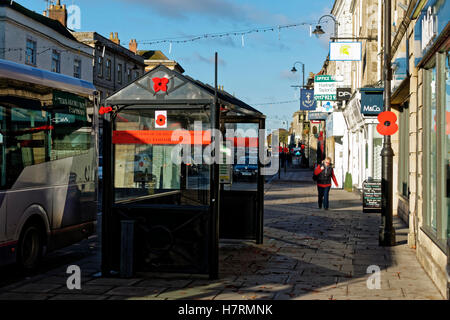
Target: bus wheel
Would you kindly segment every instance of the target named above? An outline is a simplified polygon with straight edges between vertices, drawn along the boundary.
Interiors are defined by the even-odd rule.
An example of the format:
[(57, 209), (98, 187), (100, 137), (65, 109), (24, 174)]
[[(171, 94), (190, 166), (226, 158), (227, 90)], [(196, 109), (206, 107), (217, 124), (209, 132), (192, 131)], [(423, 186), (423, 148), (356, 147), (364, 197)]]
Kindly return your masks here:
[(39, 263), (42, 256), (43, 248), (43, 238), (42, 233), (38, 226), (34, 224), (27, 224), (24, 228), (21, 235), (18, 248), (17, 255), (17, 260), (21, 268), (26, 271), (31, 271), (35, 270)]

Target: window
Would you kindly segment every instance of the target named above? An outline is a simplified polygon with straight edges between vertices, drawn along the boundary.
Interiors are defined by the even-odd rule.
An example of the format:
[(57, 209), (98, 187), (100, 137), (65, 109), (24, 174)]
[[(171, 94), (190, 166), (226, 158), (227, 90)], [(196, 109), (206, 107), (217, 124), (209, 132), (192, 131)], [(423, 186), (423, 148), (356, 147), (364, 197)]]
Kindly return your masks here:
[(29, 64), (35, 66), (36, 64), (36, 50), (37, 46), (36, 41), (35, 41), (28, 39), (26, 45), (26, 55), (25, 60), (26, 64)]
[(130, 68), (128, 68), (127, 71), (127, 81), (128, 83), (132, 81), (132, 72)]
[(98, 58), (97, 69), (98, 67), (97, 74), (99, 78), (103, 77), (103, 57), (99, 56)]
[(52, 50), (52, 62), (51, 71), (53, 72), (60, 73), (61, 61), (61, 57), (60, 53), (56, 50)]
[(79, 78), (81, 78), (81, 60), (77, 59), (75, 59), (74, 62), (74, 77)]
[(120, 85), (122, 82), (122, 64), (118, 64), (117, 71), (117, 80)]
[[(149, 198), (149, 203), (172, 204), (174, 196), (182, 204), (196, 205), (209, 203), (209, 192), (210, 166), (200, 160), (198, 164), (193, 161), (178, 163), (173, 161), (173, 153), (179, 154), (178, 146), (167, 142), (171, 139), (172, 130), (155, 130), (155, 110), (124, 110), (115, 118), (113, 135), (117, 136), (120, 141), (114, 145), (114, 193), (116, 202), (121, 202), (143, 197)], [(167, 114), (172, 124), (172, 129), (185, 129), (191, 131), (195, 129), (193, 121), (202, 121), (202, 131), (209, 129), (209, 113), (202, 110), (192, 110), (168, 110)], [(190, 151), (191, 160), (198, 154), (202, 155), (207, 144), (192, 144), (185, 149)], [(136, 143), (136, 139), (126, 133), (132, 127), (136, 135), (142, 138), (153, 136), (152, 140)]]
[(448, 178), (449, 172), (449, 114), (450, 112), (448, 87), (449, 89), (449, 61), (448, 52), (444, 53), (437, 52), (435, 55), (431, 65), (428, 70), (424, 70), (424, 129), (425, 133), (423, 145), (424, 145), (424, 198), (424, 227), (439, 247), (444, 251), (449, 233), (448, 227), (449, 213), (449, 182)]
[(399, 164), (400, 162), (398, 173), (398, 190), (401, 195), (409, 199), (409, 114), (406, 103), (403, 107), (399, 117), (399, 129), (400, 127), (399, 136)]
[(446, 217), (448, 223), (442, 225), (447, 226), (447, 239), (450, 238), (450, 55), (447, 51), (445, 62), (445, 77), (446, 99), (445, 121), (446, 125), (445, 134), (445, 151), (446, 149), (445, 165), (446, 169), (443, 171), (446, 176), (445, 193), (446, 195), (444, 215), (446, 211), (447, 213)]
[(111, 80), (111, 61), (112, 60), (108, 59), (106, 61), (106, 78), (107, 80)]
[(135, 71), (134, 75), (134, 79), (137, 79), (139, 76), (140, 75), (138, 71)]

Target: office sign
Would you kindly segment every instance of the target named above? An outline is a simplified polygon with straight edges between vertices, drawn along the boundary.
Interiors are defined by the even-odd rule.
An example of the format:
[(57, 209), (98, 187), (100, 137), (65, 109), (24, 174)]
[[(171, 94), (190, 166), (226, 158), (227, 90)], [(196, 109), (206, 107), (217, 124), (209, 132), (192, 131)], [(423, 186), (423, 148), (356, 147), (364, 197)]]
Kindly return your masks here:
[(310, 89), (301, 89), (300, 108), (300, 110), (309, 111), (314, 111), (316, 108), (316, 101), (314, 98), (314, 90)]
[(337, 88), (336, 95), (337, 101), (346, 101), (350, 100), (351, 96), (352, 96), (352, 92), (351, 88)]
[(361, 61), (361, 42), (330, 42), (330, 61)]
[(318, 75), (320, 76), (315, 76), (314, 81), (314, 98), (319, 101), (319, 100), (334, 101), (336, 100), (336, 95), (337, 83), (335, 77), (331, 75)]
[(377, 115), (383, 111), (383, 104), (384, 106), (383, 97), (383, 88), (360, 88), (361, 96), (361, 114), (366, 115)]

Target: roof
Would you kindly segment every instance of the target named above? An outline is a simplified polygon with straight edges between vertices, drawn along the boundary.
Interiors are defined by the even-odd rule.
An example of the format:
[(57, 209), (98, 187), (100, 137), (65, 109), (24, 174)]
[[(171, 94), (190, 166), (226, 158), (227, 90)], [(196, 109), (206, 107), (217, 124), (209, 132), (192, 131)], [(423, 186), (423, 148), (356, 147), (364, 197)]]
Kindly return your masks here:
[(96, 89), (90, 82), (76, 78), (40, 69), (6, 60), (0, 59), (0, 74), (5, 78), (43, 85), (67, 91), (85, 94), (92, 94)]
[(77, 41), (69, 31), (69, 30), (62, 25), (59, 21), (49, 18), (43, 15), (30, 10), (22, 6), (14, 1), (8, 0), (0, 0), (0, 7), (7, 7), (16, 11), (44, 25), (54, 30), (64, 36), (72, 40)]
[[(214, 100), (215, 90), (212, 86), (203, 83), (188, 76), (182, 74), (176, 70), (172, 70), (163, 65), (159, 65), (122, 89), (116, 92), (106, 99), (106, 103), (110, 105), (159, 105), (162, 103), (179, 103), (188, 104), (203, 103), (208, 100), (210, 104)], [(241, 113), (260, 118), (265, 117), (262, 113), (244, 102), (224, 91), (217, 91), (217, 96), (220, 103), (230, 106), (233, 110)], [(155, 92), (153, 88), (153, 78), (164, 78), (171, 79), (164, 92)]]
[(137, 54), (143, 57), (144, 59), (149, 60), (169, 60), (167, 56), (166, 56), (159, 50), (139, 50), (138, 49)]

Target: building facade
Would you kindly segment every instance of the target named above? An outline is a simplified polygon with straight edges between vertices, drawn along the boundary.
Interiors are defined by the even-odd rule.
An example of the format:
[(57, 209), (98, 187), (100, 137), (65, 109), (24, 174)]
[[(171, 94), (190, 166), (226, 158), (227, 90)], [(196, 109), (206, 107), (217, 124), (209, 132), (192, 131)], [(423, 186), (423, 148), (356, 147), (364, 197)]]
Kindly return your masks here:
[[(143, 75), (145, 71), (144, 59), (131, 50), (120, 45), (120, 41), (117, 33), (111, 33), (108, 39), (95, 32), (72, 32), (73, 36), (79, 41), (89, 46), (91, 54), (93, 55), (93, 67), (91, 66), (93, 74), (93, 82), (95, 86), (100, 93), (101, 100), (102, 102), (113, 93)], [(133, 40), (129, 43), (132, 50)]]
[(446, 1), (403, 1), (403, 11), (398, 5), (393, 7), (393, 20), (396, 25), (392, 52), (393, 78), (392, 105), (398, 115), (399, 129), (398, 137), (396, 141), (398, 173), (394, 185), (397, 212), (409, 225), (410, 230), (408, 240), (410, 247), (415, 248), (417, 257), (424, 269), (444, 296), (449, 300), (449, 242), (450, 230), (449, 226), (450, 204), (449, 196), (450, 156), (450, 71), (449, 65), (450, 33), (450, 3)]
[[(93, 79), (93, 72), (92, 67), (93, 55), (91, 49), (83, 43), (78, 42), (76, 38), (69, 32), (65, 26), (65, 20), (58, 21), (31, 11), (20, 5), (15, 2), (0, 0), (0, 59), (4, 59), (42, 69), (78, 78), (91, 82)], [(60, 9), (54, 6), (50, 8), (50, 13)]]

